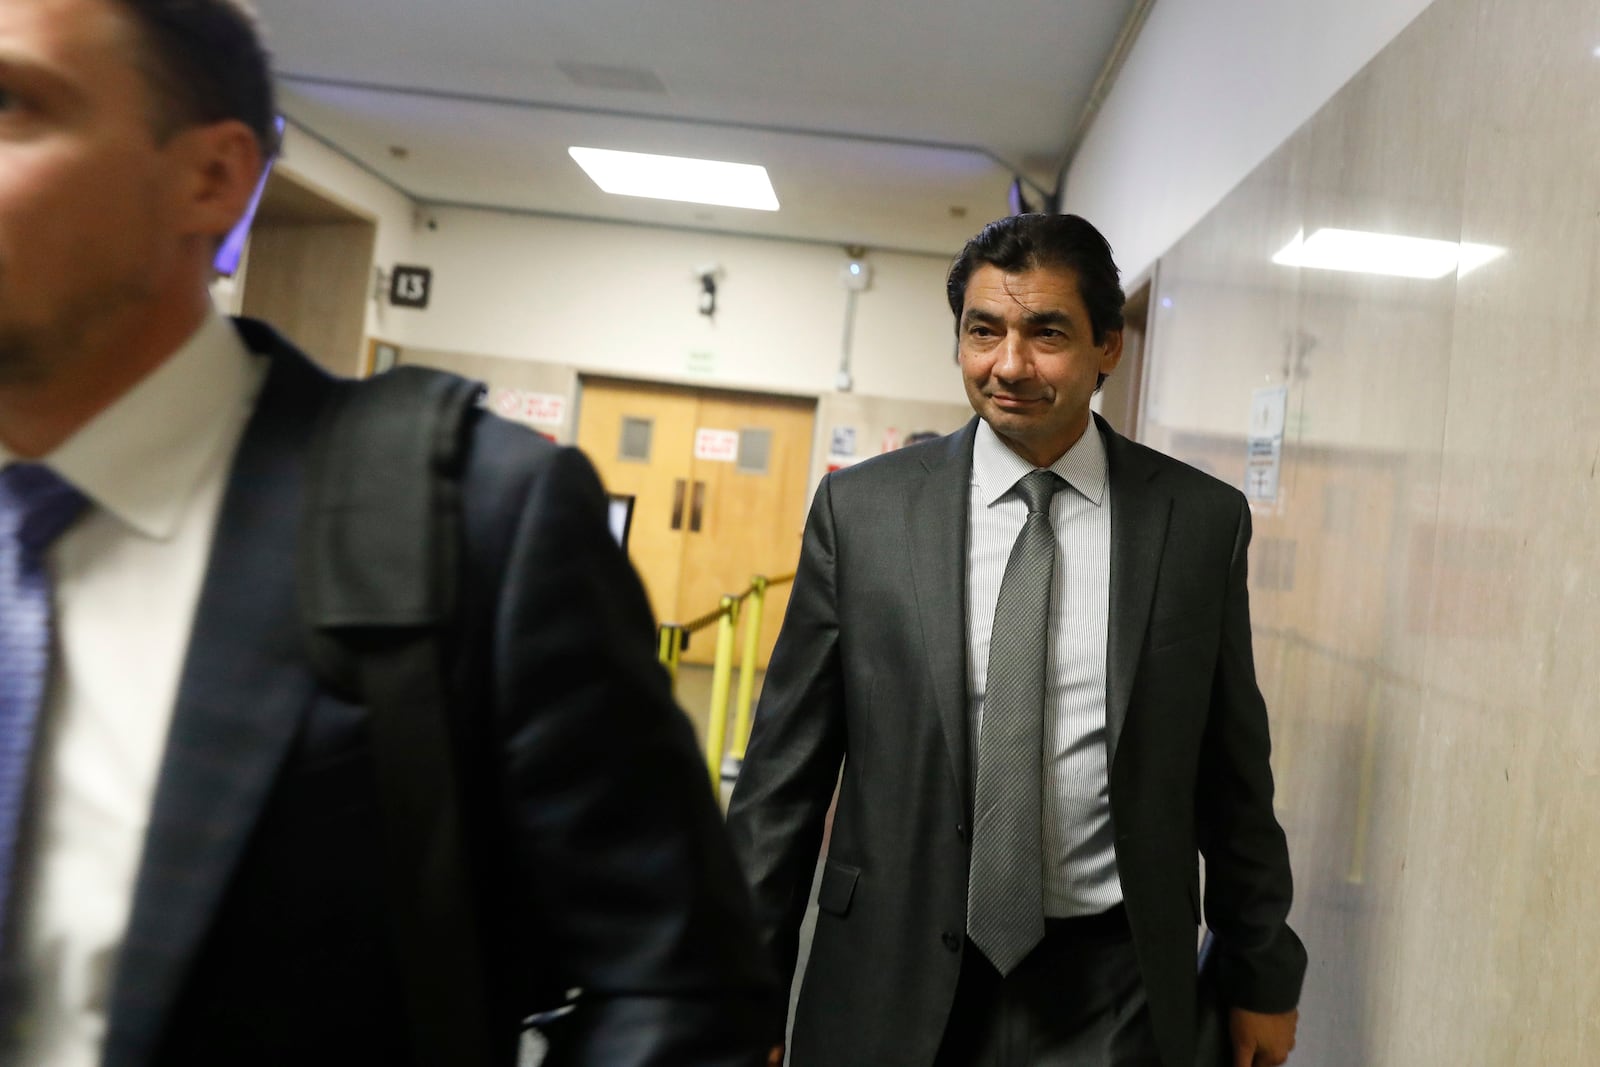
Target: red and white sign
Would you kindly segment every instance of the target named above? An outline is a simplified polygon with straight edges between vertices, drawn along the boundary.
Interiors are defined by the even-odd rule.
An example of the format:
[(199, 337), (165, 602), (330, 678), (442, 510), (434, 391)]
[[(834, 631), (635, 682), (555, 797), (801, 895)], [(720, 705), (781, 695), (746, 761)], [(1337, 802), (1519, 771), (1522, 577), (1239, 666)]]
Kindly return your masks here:
[(498, 389), (493, 391), (490, 403), (496, 413), (507, 419), (542, 425), (563, 426), (566, 420), (566, 397), (556, 394), (544, 394), (512, 389)]
[(565, 410), (566, 400), (564, 396), (554, 394), (524, 393), (522, 398), (523, 402), (522, 416), (526, 421), (543, 425), (562, 425), (565, 421)]
[(695, 459), (723, 462), (733, 462), (737, 459), (739, 440), (739, 431), (711, 429), (699, 429), (696, 434), (695, 443)]
[(513, 390), (499, 389), (494, 391), (492, 405), (495, 412), (504, 418), (511, 419), (520, 418), (522, 403), (520, 392)]

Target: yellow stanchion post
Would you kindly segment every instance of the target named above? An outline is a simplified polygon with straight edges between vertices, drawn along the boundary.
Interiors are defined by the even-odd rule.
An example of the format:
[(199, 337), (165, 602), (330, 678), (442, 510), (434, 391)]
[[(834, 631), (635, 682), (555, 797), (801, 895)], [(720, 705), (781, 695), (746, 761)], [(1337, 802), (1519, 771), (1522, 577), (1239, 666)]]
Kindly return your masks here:
[(752, 709), (756, 666), (768, 579), (762, 575), (752, 578), (752, 584), (745, 610), (743, 651), (740, 669), (740, 677), (735, 710), (735, 720), (732, 755), (742, 763), (751, 730)]
[(662, 624), (658, 629), (658, 659), (667, 671), (673, 691), (676, 691), (681, 656), (684, 644), (684, 632), (682, 627), (675, 624)]
[(713, 788), (720, 789), (722, 759), (726, 744), (728, 702), (731, 685), (732, 662), (739, 600), (735, 597), (726, 595), (721, 598), (721, 616), (719, 620), (712, 681), (711, 702), (707, 731), (707, 760)]

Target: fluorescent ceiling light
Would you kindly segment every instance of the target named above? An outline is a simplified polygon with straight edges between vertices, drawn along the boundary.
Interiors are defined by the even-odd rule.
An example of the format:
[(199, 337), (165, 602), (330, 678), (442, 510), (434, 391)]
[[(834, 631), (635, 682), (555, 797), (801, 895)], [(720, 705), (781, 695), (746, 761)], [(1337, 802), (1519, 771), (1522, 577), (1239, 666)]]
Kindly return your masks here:
[(603, 191), (613, 194), (770, 211), (779, 210), (779, 204), (764, 166), (582, 147), (569, 147), (569, 154)]
[(1453, 273), (1462, 276), (1504, 254), (1505, 248), (1480, 244), (1460, 243), (1379, 233), (1328, 228), (1321, 228), (1306, 239), (1302, 230), (1271, 259), (1280, 265), (1411, 278), (1434, 279)]

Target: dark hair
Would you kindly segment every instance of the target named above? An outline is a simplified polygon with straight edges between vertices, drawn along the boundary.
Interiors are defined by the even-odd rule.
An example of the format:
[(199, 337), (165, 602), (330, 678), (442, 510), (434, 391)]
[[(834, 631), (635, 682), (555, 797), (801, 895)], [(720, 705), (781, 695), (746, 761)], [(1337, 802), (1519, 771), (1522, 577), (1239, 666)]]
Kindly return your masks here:
[(135, 60), (151, 86), (156, 112), (152, 117), (158, 139), (164, 140), (184, 128), (232, 119), (240, 120), (253, 131), (265, 159), (277, 151), (276, 108), (269, 58), (252, 11), (240, 0), (115, 0), (130, 17), (137, 35)]
[(947, 278), (947, 297), (959, 331), (965, 296), (971, 273), (981, 264), (990, 264), (1010, 274), (1039, 269), (1072, 269), (1077, 279), (1079, 292), (1089, 315), (1094, 344), (1104, 343), (1107, 332), (1122, 330), (1125, 298), (1108, 242), (1090, 222), (1071, 214), (1019, 214), (992, 222), (968, 242), (952, 265)]

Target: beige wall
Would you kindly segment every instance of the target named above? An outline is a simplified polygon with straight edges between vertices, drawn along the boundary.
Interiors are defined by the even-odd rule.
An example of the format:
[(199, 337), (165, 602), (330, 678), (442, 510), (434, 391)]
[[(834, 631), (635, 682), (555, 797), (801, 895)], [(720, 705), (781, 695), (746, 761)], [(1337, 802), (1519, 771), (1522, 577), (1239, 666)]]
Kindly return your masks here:
[[(1282, 816), (1297, 868), (1296, 922), (1311, 952), (1297, 1065), (1583, 1065), (1600, 1056), (1600, 800), (1600, 315), (1600, 156), (1600, 29), (1591, 0), (1438, 0), (1163, 259), (1151, 331), (1149, 439), (1234, 481), (1241, 477), (1250, 390), (1267, 383), (1291, 386), (1281, 501), (1257, 514), (1251, 591), (1261, 680), (1271, 707)], [(1467, 275), (1425, 282), (1287, 269), (1267, 261), (1297, 230), (1336, 226), (1505, 246), (1505, 257)]]
[[(282, 154), (277, 166), (307, 187), (370, 220), (375, 224), (375, 241), (372, 258), (375, 266), (387, 271), (397, 262), (408, 262), (414, 227), (414, 205), (406, 196), (370, 174), (291, 123), (286, 129)], [(365, 334), (387, 339), (394, 330), (393, 313), (386, 300), (374, 299), (370, 289), (364, 296)]]
[[(847, 259), (844, 249), (787, 242), (460, 209), (429, 210), (437, 228), (418, 230), (410, 250), (415, 262), (434, 269), (433, 303), (423, 312), (389, 307), (390, 337), (405, 346), (566, 364), (582, 371), (684, 384), (807, 395), (832, 393), (841, 355), (847, 298), (838, 276)], [(948, 262), (940, 257), (870, 253), (875, 275), (872, 288), (860, 294), (851, 341), (856, 393), (940, 402), (962, 402), (962, 388), (950, 360), (953, 331), (942, 288)], [(714, 320), (699, 314), (697, 268), (714, 262), (724, 270)]]
[[(874, 283), (858, 297), (851, 339), (852, 391), (836, 391), (846, 319), (846, 294), (838, 275), (847, 258), (842, 248), (459, 209), (428, 210), (436, 226), (419, 230), (411, 250), (417, 262), (434, 268), (434, 303), (424, 311), (390, 308), (390, 337), (402, 343), (403, 360), (448, 369), (485, 381), (495, 390), (512, 389), (568, 396), (567, 417), (562, 424), (536, 426), (565, 442), (572, 440), (580, 374), (589, 373), (696, 386), (818, 397), (818, 425), (811, 484), (826, 471), (833, 426), (856, 429), (856, 459), (871, 457), (914, 430), (954, 430), (971, 415), (953, 356), (954, 334), (942, 287), (948, 263), (940, 257), (870, 253)], [(712, 262), (723, 268), (714, 320), (698, 313), (696, 269)]]
[(1161, 0), (1153, 9), (1067, 175), (1064, 209), (1087, 216), (1105, 232), (1127, 277), (1138, 276), (1433, 1), (1416, 0)]
[[(488, 407), (503, 417), (525, 424), (563, 444), (574, 443), (576, 435), (576, 403), (578, 395), (578, 371), (570, 365), (490, 356), (436, 349), (401, 348), (399, 362), (445, 370), (483, 383), (489, 390)], [(525, 401), (529, 394), (539, 397), (561, 397), (565, 402), (559, 420), (529, 417)]]
[[(813, 489), (830, 467), (848, 465), (844, 460), (864, 460), (901, 446), (910, 434), (925, 431), (948, 433), (960, 428), (972, 417), (972, 409), (965, 400), (951, 403), (891, 399), (833, 392), (820, 398), (817, 415), (818, 425), (812, 460), (811, 485)], [(856, 446), (853, 456), (835, 455), (832, 451), (834, 431), (841, 428), (853, 429)], [(959, 372), (947, 356), (947, 372), (959, 382)]]

